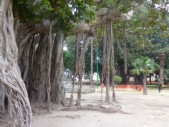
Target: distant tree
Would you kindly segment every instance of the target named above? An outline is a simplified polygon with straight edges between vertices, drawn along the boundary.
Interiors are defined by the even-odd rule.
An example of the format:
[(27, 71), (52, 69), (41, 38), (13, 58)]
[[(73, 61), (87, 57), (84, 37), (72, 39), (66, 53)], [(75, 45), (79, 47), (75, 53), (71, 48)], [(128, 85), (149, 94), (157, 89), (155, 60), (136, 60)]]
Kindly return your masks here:
[(147, 57), (142, 57), (140, 58), (135, 59), (132, 63), (133, 69), (131, 71), (132, 74), (139, 75), (143, 74), (143, 94), (146, 95), (147, 95), (147, 88), (146, 84), (147, 76), (148, 75), (151, 73), (152, 73), (160, 67), (154, 62), (154, 60)]

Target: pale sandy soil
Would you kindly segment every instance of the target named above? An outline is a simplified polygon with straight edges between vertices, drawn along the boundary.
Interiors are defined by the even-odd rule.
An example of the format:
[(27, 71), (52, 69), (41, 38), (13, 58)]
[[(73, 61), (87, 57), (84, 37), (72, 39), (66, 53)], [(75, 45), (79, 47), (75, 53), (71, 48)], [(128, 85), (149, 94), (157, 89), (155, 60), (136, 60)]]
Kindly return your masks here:
[[(48, 114), (35, 115), (33, 118), (33, 127), (169, 127), (169, 90), (163, 90), (160, 94), (155, 90), (149, 90), (147, 95), (142, 95), (142, 92), (126, 91), (117, 91), (116, 94), (118, 103), (115, 104), (117, 105), (121, 105), (123, 113), (104, 113), (97, 111), (87, 111), (89, 110), (81, 111), (52, 111), (52, 113)], [(93, 104), (102, 103), (98, 100), (100, 100), (100, 93), (92, 93), (94, 94), (90, 94), (82, 95), (82, 105), (87, 104)]]

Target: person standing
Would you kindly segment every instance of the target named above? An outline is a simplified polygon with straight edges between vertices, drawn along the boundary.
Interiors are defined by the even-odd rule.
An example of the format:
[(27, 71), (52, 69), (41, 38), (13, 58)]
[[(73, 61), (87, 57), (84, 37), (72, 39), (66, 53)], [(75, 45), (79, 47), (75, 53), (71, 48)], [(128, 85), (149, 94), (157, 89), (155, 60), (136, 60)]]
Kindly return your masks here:
[(160, 81), (159, 83), (158, 81), (157, 86), (159, 93), (161, 92), (162, 85)]

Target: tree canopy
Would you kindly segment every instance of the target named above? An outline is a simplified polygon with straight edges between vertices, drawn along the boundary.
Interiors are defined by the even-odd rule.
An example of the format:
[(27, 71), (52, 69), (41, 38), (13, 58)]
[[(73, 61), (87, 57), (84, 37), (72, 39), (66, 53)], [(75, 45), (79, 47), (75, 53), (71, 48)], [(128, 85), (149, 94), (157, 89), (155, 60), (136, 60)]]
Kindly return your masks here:
[[(158, 69), (156, 75), (161, 75), (164, 71), (164, 77), (168, 82), (169, 76), (169, 49), (169, 33), (169, 13), (168, 2), (164, 0), (12, 0), (0, 1), (2, 15), (0, 15), (1, 21), (0, 39), (2, 40), (0, 51), (1, 69), (2, 75), (0, 79), (4, 87), (5, 94), (9, 103), (5, 105), (8, 113), (11, 118), (17, 118), (18, 113), (17, 108), (20, 107), (19, 112), (22, 116), (20, 120), (16, 120), (15, 126), (20, 125), (30, 126), (31, 113), (29, 101), (41, 104), (45, 103), (48, 111), (50, 111), (51, 103), (60, 104), (67, 107), (63, 77), (64, 70), (69, 69), (72, 73), (72, 92), (69, 107), (73, 104), (73, 96), (75, 82), (75, 78), (79, 78), (78, 83), (77, 101), (76, 104), (80, 105), (83, 74), (88, 74), (92, 83), (92, 72), (97, 70), (95, 67), (99, 67), (100, 83), (105, 83), (106, 87), (106, 99), (109, 103), (109, 85), (114, 86), (118, 74), (121, 77), (123, 82), (127, 84), (130, 76), (136, 74), (144, 78), (144, 82), (143, 89), (146, 90), (146, 81), (147, 75), (152, 74), (160, 64), (160, 73)], [(25, 118), (24, 116), (28, 116), (29, 121), (24, 122)], [(63, 46), (67, 46), (67, 50), (63, 51)], [(161, 53), (163, 57), (161, 62)], [(114, 89), (113, 96), (115, 97)], [(98, 66), (96, 65), (98, 59)], [(98, 54), (96, 52), (98, 48)]]

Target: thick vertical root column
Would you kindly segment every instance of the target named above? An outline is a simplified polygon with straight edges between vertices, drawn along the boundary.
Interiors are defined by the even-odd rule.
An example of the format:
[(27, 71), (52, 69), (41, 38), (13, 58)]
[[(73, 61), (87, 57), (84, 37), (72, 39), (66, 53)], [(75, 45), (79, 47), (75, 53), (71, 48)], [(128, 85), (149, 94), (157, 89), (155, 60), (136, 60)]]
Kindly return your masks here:
[(27, 93), (24, 82), (23, 81), (21, 78), (19, 71), (18, 65), (15, 64), (12, 68), (5, 73), (4, 72), (3, 77), (1, 80), (4, 82), (6, 91), (6, 95), (8, 99), (8, 111), (10, 118), (10, 122), (8, 122), (8, 126), (15, 127), (29, 127), (31, 123), (31, 119), (32, 115), (30, 104), (29, 102)]
[(47, 64), (46, 62), (47, 68), (46, 66), (47, 70), (46, 69), (47, 73), (46, 71), (47, 75), (47, 81), (46, 85), (47, 97), (47, 110), (50, 111), (51, 109), (50, 110), (51, 100), (51, 95), (50, 97), (51, 91), (51, 75), (50, 77), (51, 69), (51, 56), (53, 44), (52, 41), (52, 23), (50, 23), (49, 37), (49, 41), (47, 49), (47, 58), (49, 59), (46, 60)]
[(146, 74), (144, 74), (143, 85), (143, 95), (147, 95), (147, 91), (146, 80), (147, 79)]
[[(110, 60), (110, 67), (111, 65), (110, 72), (110, 78), (113, 78), (109, 80), (112, 82), (110, 83), (112, 86), (112, 101), (115, 102), (116, 100), (115, 89), (114, 85), (115, 85), (114, 81), (115, 73), (115, 69), (114, 60), (115, 62), (114, 57), (114, 38), (112, 28), (111, 31), (111, 53), (110, 57), (111, 55)], [(112, 27), (112, 20), (110, 24), (111, 24)]]
[(81, 104), (81, 97), (82, 83), (82, 77), (83, 76), (79, 77), (79, 87), (78, 91), (77, 96), (76, 106), (80, 106)]
[(78, 39), (77, 38), (78, 38), (76, 34), (76, 38), (75, 52), (74, 66), (73, 74), (72, 83), (72, 84), (71, 98), (70, 99), (69, 106), (71, 106), (73, 105), (73, 96), (75, 83), (75, 79), (77, 71), (77, 64), (78, 60), (77, 62), (78, 54)]
[(109, 84), (110, 68), (110, 59), (111, 43), (112, 36), (111, 33), (111, 28), (112, 30), (111, 22), (110, 22), (106, 24), (105, 25), (105, 32), (104, 39), (105, 37), (104, 42), (105, 40), (104, 45), (104, 51), (103, 66), (103, 72), (102, 70), (103, 74), (103, 79), (105, 79), (106, 91), (106, 98), (105, 100), (108, 104), (110, 101), (109, 88)]
[(86, 35), (85, 40), (83, 37), (83, 43), (84, 41), (83, 47), (82, 45), (79, 58), (77, 62), (77, 63), (76, 67), (77, 65), (77, 72), (79, 79), (79, 85), (80, 85), (78, 90), (77, 97), (76, 106), (82, 105), (81, 104), (81, 98), (82, 84), (82, 79), (84, 71), (84, 64), (85, 56), (85, 52), (90, 42), (89, 40), (91, 39), (87, 36)]
[(69, 105), (69, 107), (73, 105), (73, 96), (74, 90), (75, 80), (75, 76), (73, 74), (73, 80), (72, 78), (73, 82), (72, 80), (73, 84), (72, 82), (72, 88), (70, 101), (68, 107)]
[(64, 33), (61, 31), (60, 31), (56, 33), (55, 40), (53, 45), (52, 56), (52, 60), (51, 67), (52, 65), (51, 74), (51, 99), (53, 103), (65, 105), (65, 91), (63, 83), (63, 49)]
[(160, 82), (163, 86), (164, 84), (164, 66), (165, 54), (160, 54)]
[(31, 122), (32, 114), (30, 105), (25, 85), (21, 77), (21, 75), (17, 62), (18, 49), (16, 44), (14, 32), (13, 27), (14, 20), (13, 19), (12, 11), (11, 0), (4, 0), (0, 2), (0, 80), (2, 81), (5, 88), (5, 93), (7, 97), (8, 101), (8, 112), (10, 120), (7, 121), (8, 127), (29, 127), (31, 126)]

